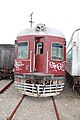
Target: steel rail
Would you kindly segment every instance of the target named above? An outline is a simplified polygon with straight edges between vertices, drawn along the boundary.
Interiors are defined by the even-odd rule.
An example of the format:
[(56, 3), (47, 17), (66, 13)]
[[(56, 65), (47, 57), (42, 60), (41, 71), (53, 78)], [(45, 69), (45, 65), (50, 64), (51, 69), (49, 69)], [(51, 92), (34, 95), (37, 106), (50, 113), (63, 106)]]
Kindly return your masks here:
[(25, 96), (24, 94), (23, 96), (14, 109), (11, 114), (7, 119), (8, 120), (12, 120), (13, 117), (19, 107), (23, 100)]
[(60, 118), (56, 105), (54, 98), (53, 96), (52, 99), (55, 111), (57, 120), (60, 120)]
[(0, 90), (0, 94), (1, 94), (5, 91), (7, 90), (5, 89), (8, 89), (14, 81), (12, 80), (11, 82), (7, 84), (4, 88)]

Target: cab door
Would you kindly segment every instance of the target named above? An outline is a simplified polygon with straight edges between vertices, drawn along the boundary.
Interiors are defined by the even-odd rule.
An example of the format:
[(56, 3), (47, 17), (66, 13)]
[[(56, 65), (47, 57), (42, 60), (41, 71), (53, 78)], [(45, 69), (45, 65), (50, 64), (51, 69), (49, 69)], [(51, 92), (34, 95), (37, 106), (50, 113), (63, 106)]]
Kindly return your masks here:
[(42, 37), (36, 37), (35, 40), (35, 70), (33, 71), (38, 72), (43, 72), (44, 74), (45, 70), (45, 57), (44, 50), (45, 50), (44, 39), (46, 38)]

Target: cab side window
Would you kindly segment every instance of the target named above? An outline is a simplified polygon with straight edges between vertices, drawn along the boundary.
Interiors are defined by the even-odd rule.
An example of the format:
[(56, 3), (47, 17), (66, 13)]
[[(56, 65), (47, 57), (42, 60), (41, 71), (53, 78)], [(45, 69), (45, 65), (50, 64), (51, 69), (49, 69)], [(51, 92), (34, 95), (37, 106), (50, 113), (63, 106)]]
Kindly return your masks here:
[(18, 51), (17, 58), (22, 59), (27, 59), (28, 57), (28, 42), (19, 42), (18, 45)]
[(51, 59), (56, 60), (63, 60), (63, 45), (60, 43), (52, 43), (51, 46)]

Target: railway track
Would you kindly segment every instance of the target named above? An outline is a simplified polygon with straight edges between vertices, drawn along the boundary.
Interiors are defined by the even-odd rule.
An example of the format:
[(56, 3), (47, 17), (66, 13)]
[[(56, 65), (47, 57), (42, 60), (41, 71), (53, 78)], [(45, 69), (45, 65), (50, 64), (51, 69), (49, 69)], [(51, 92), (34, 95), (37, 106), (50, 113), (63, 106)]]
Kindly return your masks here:
[(12, 120), (13, 117), (18, 108), (22, 102), (25, 96), (23, 95), (21, 99), (16, 106), (9, 117), (8, 116), (7, 120)]
[(56, 115), (57, 120), (60, 120), (60, 118), (57, 107), (53, 96), (52, 98), (53, 104)]
[[(1, 117), (1, 120), (3, 120), (3, 118), (8, 120), (12, 120), (14, 117), (14, 115), (15, 117), (18, 109), (21, 109), (19, 108), (24, 99), (24, 97), (26, 102), (24, 104), (29, 105), (30, 104), (30, 100), (33, 107), (34, 102), (34, 98), (37, 103), (36, 107), (42, 106), (38, 109), (41, 109), (40, 112), (42, 109), (43, 106), (45, 109), (45, 106), (49, 108), (49, 105), (47, 105), (51, 103), (51, 106), (53, 106), (51, 109), (53, 110), (48, 109), (50, 110), (49, 112), (52, 111), (53, 111), (53, 113), (51, 112), (50, 114), (52, 113), (53, 119), (55, 118), (55, 120), (60, 120), (59, 116), (55, 102), (54, 98), (53, 97), (51, 98), (52, 97), (48, 98), (35, 98), (27, 96), (26, 95), (26, 99), (25, 97), (23, 94), (23, 96), (20, 94), (22, 97), (19, 98), (19, 101), (17, 98), (19, 96), (15, 96), (18, 95), (19, 95), (19, 93), (15, 95), (15, 94), (16, 92), (16, 91), (11, 89), (14, 87), (13, 83), (13, 79), (12, 81), (10, 81), (5, 85), (4, 86), (0, 91), (1, 96), (0, 97), (0, 101), (1, 103), (2, 101), (2, 105), (0, 102), (0, 107), (1, 105), (2, 109), (0, 110), (2, 115), (4, 113), (3, 117)], [(15, 98), (16, 99), (18, 100), (14, 100), (13, 101), (14, 96)], [(46, 103), (47, 104), (44, 103), (45, 101), (49, 103), (48, 104)], [(28, 104), (27, 103), (27, 97), (28, 99)], [(25, 105), (22, 107), (23, 110)], [(4, 80), (0, 80), (3, 82), (4, 82)], [(46, 112), (44, 108), (45, 114), (46, 114)], [(38, 102), (37, 100), (39, 100), (39, 104)], [(35, 108), (36, 114), (37, 112)], [(33, 100), (31, 100), (32, 98)], [(12, 102), (9, 102), (10, 101)], [(15, 102), (16, 101), (18, 102)], [(48, 111), (47, 113), (48, 114)]]
[[(9, 83), (6, 84), (8, 85), (6, 85), (0, 90), (0, 94), (4, 93), (4, 91), (5, 91), (12, 85), (14, 81), (12, 79)], [(3, 81), (4, 83), (4, 80)]]
[[(28, 99), (31, 99), (28, 96), (26, 96), (26, 99), (24, 95), (22, 97), (19, 102), (17, 103), (16, 107), (13, 110), (11, 113), (8, 117), (7, 120), (17, 119), (18, 118), (19, 120), (18, 115), (20, 113), (20, 108), (21, 108), (22, 113), (20, 114), (22, 119), (23, 118), (22, 116), (24, 115), (22, 114), (23, 113), (23, 109), (26, 109), (26, 111), (28, 112), (29, 110), (27, 111), (26, 104), (27, 104), (27, 107), (32, 107), (28, 105), (31, 105), (32, 103), (30, 104), (30, 103), (27, 103), (28, 101), (26, 101), (28, 97)], [(54, 99), (54, 97), (50, 98), (50, 101), (47, 102), (52, 102), (53, 105), (52, 105), (52, 108), (51, 109), (53, 108), (53, 111), (55, 111), (55, 113), (52, 114), (53, 116), (52, 119), (49, 120), (55, 119), (55, 120), (60, 120), (60, 117), (56, 106), (56, 104)], [(24, 106), (23, 107), (20, 107), (21, 103), (23, 104), (24, 101), (23, 101), (25, 98), (26, 104), (25, 104), (25, 108), (24, 108)], [(24, 119), (26, 118), (26, 120), (28, 120), (28, 114), (25, 115), (26, 116)], [(35, 114), (35, 112), (38, 114), (38, 111), (36, 110), (36, 111), (34, 111), (34, 114)], [(39, 98), (32, 98), (33, 99), (39, 100)], [(49, 106), (48, 105), (50, 103), (46, 104), (49, 109)], [(38, 102), (40, 102), (40, 101), (36, 101), (37, 103), (39, 105), (39, 103)], [(30, 114), (32, 116), (32, 119), (33, 119), (33, 116), (31, 114), (33, 113), (31, 112), (31, 114)], [(48, 120), (48, 119), (45, 118), (45, 120)], [(42, 98), (42, 99), (45, 99), (45, 98)], [(33, 100), (33, 103), (34, 103), (34, 100)], [(31, 109), (30, 111), (32, 111)], [(35, 118), (37, 120), (37, 118)], [(45, 103), (42, 103), (45, 104)], [(39, 107), (39, 106), (36, 106)], [(18, 111), (18, 114), (17, 111)], [(41, 108), (42, 109), (42, 107)], [(47, 111), (45, 110), (45, 111)], [(54, 117), (54, 116), (56, 116)], [(41, 99), (41, 98), (40, 98)], [(47, 98), (46, 98), (47, 99)], [(31, 101), (32, 102), (32, 101)], [(33, 105), (32, 105), (33, 106)], [(44, 106), (44, 105), (43, 106)], [(34, 108), (33, 108), (34, 109)], [(39, 108), (40, 109), (40, 108)], [(51, 110), (52, 111), (52, 110)], [(40, 113), (39, 113), (40, 114)], [(20, 116), (19, 116), (20, 117)], [(44, 120), (44, 119), (43, 120)]]
[(0, 94), (0, 120), (6, 120), (11, 111), (12, 111), (14, 107), (14, 105), (15, 107), (18, 102), (22, 97), (22, 95), (17, 93), (19, 92), (15, 89), (14, 88), (14, 84), (10, 84), (12, 85), (8, 88), (10, 89), (8, 89), (4, 92), (0, 92), (4, 94)]

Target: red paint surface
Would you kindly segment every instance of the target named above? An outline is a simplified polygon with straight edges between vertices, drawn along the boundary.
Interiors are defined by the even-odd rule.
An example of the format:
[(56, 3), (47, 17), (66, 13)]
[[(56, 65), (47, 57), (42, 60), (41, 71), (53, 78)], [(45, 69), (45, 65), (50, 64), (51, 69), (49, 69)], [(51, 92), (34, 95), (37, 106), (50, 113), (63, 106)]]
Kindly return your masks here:
[[(57, 75), (61, 76), (63, 75), (64, 77), (65, 73), (65, 67), (66, 63), (64, 62), (63, 64), (63, 61), (66, 61), (66, 49), (64, 46), (64, 59), (60, 61), (55, 61), (51, 60), (51, 43), (54, 42), (58, 42), (63, 44), (63, 45), (65, 44), (65, 40), (63, 38), (51, 36), (43, 36), (43, 38), (41, 38), (37, 39), (37, 43), (39, 42), (43, 42), (44, 46), (43, 54), (35, 54), (34, 47), (34, 43), (35, 37), (41, 37), (37, 35), (38, 36), (34, 36), (30, 35), (32, 36), (22, 36), (17, 38), (16, 43), (20, 42), (21, 41), (28, 41), (29, 43), (29, 48), (28, 59), (24, 60), (17, 59), (16, 54), (17, 56), (17, 48), (16, 46), (15, 53), (15, 61), (19, 62), (20, 60), (23, 65), (18, 67), (20, 68), (18, 69), (16, 68), (16, 64), (14, 65), (15, 69), (15, 73), (19, 74), (30, 73), (30, 60), (31, 60), (31, 67), (31, 72), (34, 72), (34, 65), (36, 68), (36, 72), (46, 73), (47, 61), (47, 50), (48, 52), (48, 73), (46, 74), (54, 74), (55, 76), (59, 76)], [(50, 67), (50, 63), (51, 61), (55, 63), (57, 66), (57, 64), (59, 65), (64, 64), (63, 69), (64, 67), (64, 72), (62, 69), (58, 69), (58, 67), (56, 71), (54, 70)], [(32, 59), (31, 59), (30, 58), (30, 51), (32, 51)], [(28, 70), (26, 70), (26, 65), (28, 68)], [(34, 58), (35, 56), (35, 60)]]

